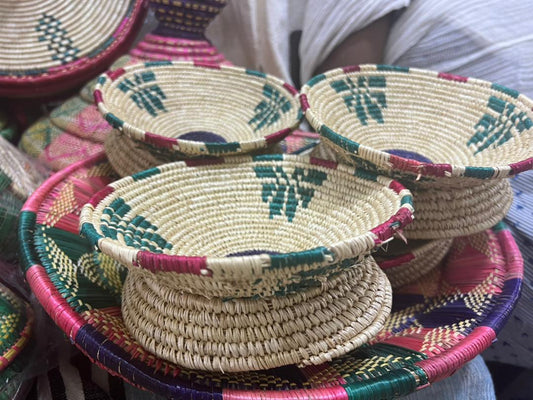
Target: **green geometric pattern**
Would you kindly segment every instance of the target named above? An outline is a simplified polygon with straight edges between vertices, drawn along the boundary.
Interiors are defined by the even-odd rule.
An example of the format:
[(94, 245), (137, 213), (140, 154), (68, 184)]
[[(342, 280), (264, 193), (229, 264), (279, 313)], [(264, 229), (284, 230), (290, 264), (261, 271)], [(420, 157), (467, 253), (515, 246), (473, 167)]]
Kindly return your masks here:
[(39, 32), (42, 32), (42, 35), (38, 37), (38, 41), (44, 41), (48, 42), (48, 50), (53, 51), (52, 59), (59, 62), (63, 65), (74, 61), (78, 58), (77, 55), (80, 51), (78, 48), (74, 47), (72, 39), (68, 37), (66, 29), (61, 27), (62, 22), (53, 16), (44, 13), (35, 29)]
[(307, 208), (314, 195), (315, 190), (312, 185), (320, 187), (328, 175), (321, 171), (311, 169), (295, 168), (290, 178), (281, 166), (276, 167), (270, 166), (257, 166), (253, 168), (257, 177), (261, 179), (268, 179), (269, 182), (262, 184), (262, 200), (269, 204), (270, 213), (268, 218), (273, 219), (275, 215), (282, 215), (282, 211), (291, 223), (295, 216), (298, 207)]
[(121, 198), (117, 198), (108, 206), (103, 210), (103, 214), (110, 216), (108, 221), (102, 220), (100, 226), (103, 235), (117, 241), (119, 235), (128, 246), (143, 250), (148, 250), (155, 253), (162, 253), (164, 249), (172, 250), (172, 245), (157, 233), (158, 227), (152, 224), (144, 217), (137, 215), (130, 220), (125, 218), (127, 214), (131, 211), (131, 207)]
[(337, 81), (333, 81), (330, 85), (336, 92), (344, 95), (343, 98), (345, 104), (349, 111), (355, 112), (362, 125), (367, 125), (369, 116), (379, 123), (384, 123), (382, 109), (387, 107), (385, 91), (383, 90), (386, 86), (386, 80), (385, 76), (374, 76), (368, 77), (360, 76), (357, 80), (357, 84), (349, 77)]
[(266, 126), (270, 126), (280, 119), (282, 113), (286, 113), (291, 110), (292, 106), (288, 99), (272, 86), (265, 84), (263, 88), (263, 94), (265, 98), (254, 109), (255, 113), (254, 117), (247, 124), (254, 126), (254, 131), (259, 130)]
[(525, 112), (516, 109), (516, 106), (504, 100), (494, 96), (490, 96), (488, 103), (488, 108), (496, 112), (497, 117), (487, 113), (483, 115), (475, 126), (475, 134), (467, 141), (467, 146), (473, 146), (475, 150), (474, 154), (477, 154), (490, 147), (495, 148), (501, 146), (513, 137), (512, 129), (514, 129), (520, 134), (524, 131), (533, 127), (533, 121), (529, 118)]
[(157, 84), (141, 87), (142, 84), (156, 81), (156, 77), (153, 71), (147, 71), (139, 73), (134, 73), (133, 80), (129, 79), (125, 79), (116, 86), (124, 93), (133, 92), (130, 96), (140, 110), (145, 109), (148, 113), (154, 117), (158, 116), (158, 111), (163, 112), (167, 112), (162, 100), (166, 99), (166, 96), (162, 90)]

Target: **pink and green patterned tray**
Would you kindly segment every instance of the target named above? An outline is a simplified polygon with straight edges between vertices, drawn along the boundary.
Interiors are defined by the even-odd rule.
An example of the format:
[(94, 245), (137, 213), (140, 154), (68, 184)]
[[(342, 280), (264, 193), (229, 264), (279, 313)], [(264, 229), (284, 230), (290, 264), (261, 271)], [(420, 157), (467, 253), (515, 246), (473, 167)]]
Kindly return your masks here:
[(116, 179), (104, 155), (101, 154), (56, 173), (33, 194), (23, 208), (19, 230), (23, 264), (27, 279), (40, 302), (53, 319), (76, 345), (98, 365), (136, 385), (168, 397), (203, 399), (361, 399), (392, 398), (419, 390), (450, 375), (490, 345), (505, 322), (519, 296), (523, 273), (523, 262), (512, 236), (503, 226), (455, 241), (446, 263), (410, 286), (402, 288), (395, 293), (391, 318), (373, 344), (365, 346), (323, 365), (303, 368), (290, 366), (268, 371), (230, 374), (210, 373), (181, 369), (148, 353), (126, 331), (120, 312), (121, 287), (126, 271), (106, 256), (94, 252), (89, 242), (78, 235), (79, 212), (84, 203), (97, 191)]

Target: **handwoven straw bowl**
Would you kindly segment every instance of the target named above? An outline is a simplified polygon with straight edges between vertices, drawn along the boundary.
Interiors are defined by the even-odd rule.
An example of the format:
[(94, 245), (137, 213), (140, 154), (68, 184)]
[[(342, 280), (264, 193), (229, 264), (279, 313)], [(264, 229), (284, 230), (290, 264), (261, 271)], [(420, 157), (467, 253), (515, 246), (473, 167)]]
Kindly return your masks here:
[(94, 94), (98, 108), (111, 125), (130, 138), (175, 155), (177, 159), (196, 156), (217, 156), (248, 153), (264, 149), (286, 137), (300, 123), (301, 113), (296, 89), (276, 78), (259, 72), (228, 66), (218, 66), (186, 62), (170, 62), (160, 61), (133, 65), (102, 75), (99, 79)]
[(263, 155), (194, 160), (166, 164), (114, 182), (94, 196), (82, 211), (80, 219), (81, 232), (102, 251), (130, 268), (130, 273), (138, 271), (140, 266), (172, 282), (177, 289), (205, 295), (246, 297), (252, 295), (270, 295), (290, 292), (317, 285), (325, 276), (345, 269), (344, 261), (368, 255), (372, 249), (391, 239), (394, 233), (412, 220), (411, 193), (393, 180), (344, 165), (311, 158), (283, 155)]
[(393, 289), (406, 285), (415, 281), (436, 268), (442, 261), (445, 257), (453, 242), (453, 239), (441, 239), (443, 240), (411, 241), (407, 245), (399, 240), (395, 240), (385, 246), (378, 249), (374, 256), (379, 266), (382, 268), (390, 282)]
[[(336, 149), (345, 161), (397, 178), (414, 192), (416, 202), (424, 195), (423, 204), (430, 204), (427, 211), (417, 212), (417, 221), (406, 231), (407, 237), (423, 239), (452, 237), (481, 231), (493, 225), (504, 216), (510, 206), (512, 196), (509, 185), (501, 180), (533, 167), (533, 101), (513, 90), (485, 81), (418, 69), (379, 65), (362, 65), (336, 69), (314, 77), (301, 90), (302, 108), (308, 121), (321, 135), (323, 141)], [(452, 220), (442, 220), (439, 214), (443, 210), (457, 216)], [(472, 216), (477, 221), (467, 221)], [(427, 230), (427, 223), (434, 226)]]
[(1, 97), (31, 97), (51, 95), (74, 88), (92, 78), (107, 68), (115, 59), (129, 48), (144, 20), (146, 11), (145, 2), (141, 0), (96, 0), (71, 2), (60, 0), (5, 0), (0, 3), (0, 92)]

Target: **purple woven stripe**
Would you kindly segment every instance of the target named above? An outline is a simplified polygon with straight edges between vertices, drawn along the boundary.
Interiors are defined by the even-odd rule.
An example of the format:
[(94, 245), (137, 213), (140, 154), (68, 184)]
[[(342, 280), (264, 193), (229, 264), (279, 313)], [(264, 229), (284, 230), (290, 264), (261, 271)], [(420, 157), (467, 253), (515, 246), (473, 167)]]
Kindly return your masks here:
[(138, 385), (148, 390), (153, 391), (166, 397), (201, 400), (222, 400), (223, 398), (221, 391), (215, 392), (213, 388), (192, 384), (177, 377), (173, 377), (169, 375), (165, 375), (160, 372), (154, 372), (153, 367), (149, 367), (137, 360), (132, 360), (130, 355), (120, 347), (110, 341), (93, 327), (87, 324), (80, 328), (75, 340), (79, 347), (86, 352), (88, 356), (111, 371), (120, 371), (122, 377), (131, 383)]
[(483, 321), (483, 325), (492, 328), (497, 333), (501, 330), (507, 321), (511, 313), (520, 294), (522, 283), (522, 279), (518, 278), (514, 278), (505, 281), (502, 292), (498, 297), (496, 303), (491, 312)]

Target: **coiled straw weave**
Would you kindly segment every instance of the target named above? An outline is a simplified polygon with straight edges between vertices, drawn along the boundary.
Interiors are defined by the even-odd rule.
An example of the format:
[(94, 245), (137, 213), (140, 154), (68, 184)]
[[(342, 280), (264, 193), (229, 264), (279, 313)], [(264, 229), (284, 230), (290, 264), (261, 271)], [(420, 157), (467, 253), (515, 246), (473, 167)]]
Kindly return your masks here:
[(260, 150), (280, 141), (299, 125), (301, 114), (296, 90), (277, 78), (258, 72), (230, 66), (219, 66), (186, 62), (162, 61), (131, 65), (103, 75), (99, 78), (94, 94), (98, 108), (110, 124), (130, 138), (147, 143), (156, 148), (161, 148), (168, 152), (176, 152), (178, 156), (225, 155), (248, 153)]
[(437, 267), (445, 257), (452, 244), (453, 239), (445, 239), (441, 240), (419, 241), (410, 241), (407, 245), (399, 240), (395, 240), (378, 250), (374, 256), (379, 266), (382, 268), (390, 282), (393, 289), (399, 288), (403, 286), (411, 283), (422, 277)]
[(142, 346), (163, 359), (191, 369), (231, 372), (269, 369), (290, 364), (310, 365), (323, 363), (357, 348), (376, 336), (390, 313), (392, 290), (386, 276), (380, 271), (372, 257), (366, 257), (362, 263), (324, 281), (323, 286), (287, 295), (256, 299), (233, 299), (211, 298), (179, 292), (153, 276), (129, 273), (123, 290), (122, 311), (126, 327)]
[[(251, 157), (233, 157), (170, 163), (114, 182), (98, 193), (84, 206), (80, 218), (81, 232), (103, 252), (131, 268), (142, 267), (157, 274), (165, 271), (187, 276), (194, 275), (198, 281), (215, 281), (232, 282), (224, 296), (241, 295), (241, 291), (250, 292), (250, 285), (261, 287), (264, 279), (276, 284), (257, 291), (268, 296), (274, 291), (290, 291), (293, 284), (306, 281), (304, 288), (314, 280), (320, 281), (331, 272), (336, 272), (344, 260), (366, 255), (377, 246), (388, 240), (413, 218), (410, 193), (395, 181), (332, 162), (289, 155), (263, 155)], [(206, 288), (189, 279), (187, 283), (202, 291)]]
[(533, 167), (533, 101), (513, 90), (489, 82), (418, 69), (381, 65), (362, 65), (333, 70), (313, 78), (302, 88), (301, 101), (306, 118), (321, 135), (323, 142), (338, 151), (342, 160), (398, 179), (414, 192), (417, 220), (406, 232), (406, 237), (420, 239), (448, 238), (476, 233), (493, 226), (505, 215), (512, 201), (509, 185), (501, 180)]

